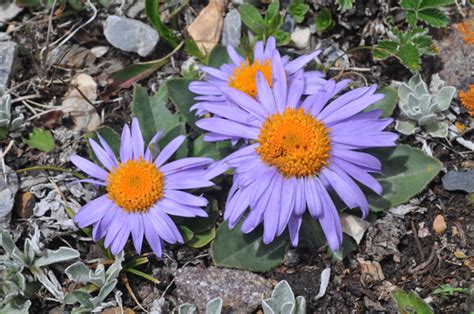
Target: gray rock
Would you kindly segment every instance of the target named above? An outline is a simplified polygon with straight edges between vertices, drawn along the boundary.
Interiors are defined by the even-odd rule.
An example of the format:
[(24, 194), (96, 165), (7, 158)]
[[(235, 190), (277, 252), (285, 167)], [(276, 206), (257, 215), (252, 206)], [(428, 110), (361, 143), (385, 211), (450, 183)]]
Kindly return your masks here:
[(16, 17), (23, 9), (23, 8), (18, 7), (15, 3), (15, 1), (8, 1), (4, 3), (0, 2), (0, 25), (3, 23), (8, 21)]
[(0, 41), (6, 41), (11, 39), (10, 35), (6, 34), (8, 33), (0, 32)]
[(221, 44), (225, 46), (230, 45), (237, 48), (240, 44), (241, 30), (241, 20), (240, 15), (237, 9), (232, 9), (225, 15)]
[(291, 15), (287, 14), (288, 15), (285, 15), (284, 21), (281, 27), (282, 30), (286, 32), (293, 33), (295, 29), (295, 22)]
[(183, 303), (188, 302), (196, 305), (200, 311), (205, 311), (206, 305), (208, 301), (214, 298), (219, 297), (223, 298), (224, 308), (233, 313), (251, 313), (261, 304), (262, 298), (268, 297), (271, 294), (272, 286), (268, 280), (260, 276), (250, 272), (230, 269), (223, 269), (211, 267), (206, 269), (194, 267), (187, 267), (177, 270), (175, 277), (176, 291), (178, 298)]
[(124, 51), (133, 52), (138, 53), (142, 57), (149, 55), (154, 49), (159, 40), (159, 34), (154, 28), (140, 21), (113, 15), (107, 17), (104, 29), (104, 34), (108, 42), (115, 47)]
[(19, 186), (18, 177), (15, 171), (14, 171), (9, 167), (5, 165), (5, 170), (0, 165), (0, 226), (5, 227), (10, 223), (11, 216), (11, 212), (14, 204), (15, 196), (18, 190)]
[(143, 11), (145, 10), (145, 1), (138, 1), (128, 8), (126, 15), (130, 18), (134, 18)]
[(366, 234), (366, 243), (365, 254), (366, 254), (376, 261), (380, 261), (389, 256), (393, 256), (394, 261), (399, 262), (400, 260), (400, 253), (398, 249), (398, 246), (402, 237), (406, 234), (406, 228), (403, 220), (402, 219), (391, 214), (388, 214), (381, 219), (377, 220), (374, 224), (370, 226)]
[(300, 49), (309, 48), (309, 45), (311, 33), (309, 28), (307, 27), (297, 27), (291, 35), (291, 40), (295, 43), (296, 47)]
[(442, 183), (444, 188), (449, 191), (460, 190), (464, 191), (468, 193), (474, 193), (474, 169), (466, 171), (449, 171), (442, 179)]
[(11, 41), (0, 41), (0, 89), (6, 89), (7, 84), (10, 76), (16, 53), (16, 44)]

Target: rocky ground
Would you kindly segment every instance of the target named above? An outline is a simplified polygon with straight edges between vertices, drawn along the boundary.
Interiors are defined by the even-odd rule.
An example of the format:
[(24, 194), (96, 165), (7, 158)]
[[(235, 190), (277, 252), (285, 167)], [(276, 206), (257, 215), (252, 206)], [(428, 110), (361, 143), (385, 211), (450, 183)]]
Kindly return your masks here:
[[(342, 260), (333, 260), (324, 249), (316, 250), (300, 247), (287, 250), (283, 266), (262, 274), (213, 267), (208, 247), (193, 249), (186, 246), (170, 247), (162, 260), (153, 259), (141, 270), (160, 281), (155, 283), (130, 275), (116, 286), (122, 293), (123, 306), (130, 311), (171, 311), (182, 302), (192, 302), (202, 309), (211, 297), (221, 296), (228, 306), (240, 312), (259, 312), (260, 296), (270, 294), (273, 286), (283, 278), (289, 282), (295, 294), (305, 296), (309, 313), (397, 312), (391, 294), (395, 287), (415, 291), (438, 313), (468, 313), (474, 311), (474, 205), (472, 197), (474, 182), (472, 120), (455, 98), (447, 115), (447, 121), (454, 128), (463, 124), (462, 141), (447, 138), (435, 139), (425, 135), (400, 137), (400, 142), (412, 145), (437, 158), (443, 163), (444, 169), (424, 191), (409, 202), (371, 219), (358, 247)], [(119, 132), (123, 123), (130, 121), (131, 88), (110, 92), (110, 74), (134, 63), (159, 59), (172, 51), (146, 19), (143, 1), (114, 0), (106, 9), (98, 4), (81, 11), (35, 7), (24, 9), (0, 2), (0, 86), (12, 96), (14, 116), (24, 115), (24, 122), (0, 142), (0, 168), (9, 177), (0, 181), (0, 217), (11, 210), (11, 222), (6, 215), (1, 222), (20, 243), (38, 226), (44, 246), (52, 250), (66, 244), (80, 251), (85, 260), (102, 256), (89, 238), (80, 233), (66, 212), (67, 207), (75, 210), (97, 196), (97, 191), (89, 185), (68, 185), (74, 178), (73, 174), (53, 168), (73, 169), (68, 156), (88, 153), (84, 134), (105, 125)], [(317, 34), (311, 22), (297, 23), (286, 13), (283, 28), (290, 33), (295, 46), (281, 49), (294, 55), (321, 48), (320, 62), (327, 66), (349, 48), (376, 43), (385, 34), (382, 19), (389, 12), (389, 0), (358, 1), (353, 9), (342, 14), (331, 1), (309, 0), (312, 12), (328, 5), (336, 16), (336, 26), (328, 32)], [(432, 32), (440, 52), (438, 56), (424, 58), (422, 71), (425, 78), (437, 72), (449, 84), (460, 90), (473, 83), (474, 46), (465, 44), (454, 25), (445, 29)], [(395, 60), (373, 61), (370, 52), (362, 50), (338, 60), (328, 77), (345, 77), (387, 85), (408, 80), (412, 74)], [(208, 1), (166, 1), (162, 8), (165, 21), (173, 14), (178, 14), (173, 27), (184, 34)], [(183, 49), (173, 55), (171, 62), (139, 82), (154, 94), (167, 78), (180, 74), (190, 61)], [(224, 6), (223, 30), (214, 36), (223, 44), (239, 44), (235, 37), (246, 31), (236, 10), (239, 1), (234, 0)], [(35, 126), (51, 130), (55, 147), (47, 153), (34, 149), (24, 141)], [(43, 291), (33, 299), (31, 312), (59, 312), (58, 303), (49, 301), (47, 291)], [(443, 284), (470, 289), (470, 294), (436, 295), (432, 293)], [(450, 14), (451, 26), (470, 14), (466, 5), (461, 12), (453, 5)], [(328, 267), (331, 273), (326, 292), (321, 297), (321, 273)], [(63, 273), (64, 267), (55, 269), (60, 280), (67, 280)], [(125, 40), (119, 35), (126, 30), (135, 31)], [(103, 312), (118, 311), (113, 307)], [(281, 1), (284, 8), (290, 1)], [(181, 5), (181, 11), (173, 13)]]

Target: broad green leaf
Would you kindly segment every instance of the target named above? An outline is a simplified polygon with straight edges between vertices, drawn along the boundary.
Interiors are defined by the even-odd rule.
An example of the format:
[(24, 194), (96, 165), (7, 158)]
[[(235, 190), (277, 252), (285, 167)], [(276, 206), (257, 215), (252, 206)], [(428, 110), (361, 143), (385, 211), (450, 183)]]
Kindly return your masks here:
[(52, 134), (49, 130), (45, 130), (40, 128), (35, 127), (30, 134), (28, 139), (24, 139), (24, 142), (29, 146), (33, 148), (35, 148), (44, 152), (49, 152), (53, 150), (54, 148), (54, 139)]
[(180, 226), (178, 227), (181, 234), (182, 235), (185, 242), (191, 241), (194, 237), (195, 236), (194, 232), (187, 227), (182, 225), (178, 225)]
[(208, 157), (217, 160), (221, 159), (233, 152), (233, 148), (230, 141), (213, 142), (208, 142), (204, 141), (204, 135), (200, 135), (200, 136), (196, 138), (193, 142), (192, 149), (192, 157)]
[(288, 7), (288, 10), (291, 15), (294, 19), (296, 23), (302, 23), (306, 15), (310, 8), (311, 7), (307, 4), (302, 2), (297, 1), (293, 1)]
[(398, 45), (398, 43), (392, 40), (381, 40), (376, 47), (378, 49), (374, 49), (373, 54), (374, 58), (381, 59), (385, 59), (396, 53)]
[(417, 72), (419, 70), (421, 62), (420, 55), (418, 50), (413, 44), (409, 43), (408, 44), (402, 45), (399, 49), (397, 54), (405, 66), (413, 72)]
[(202, 52), (199, 48), (195, 41), (190, 38), (186, 38), (184, 41), (185, 51), (188, 55), (196, 57), (201, 63), (206, 63), (207, 61), (207, 55)]
[(312, 248), (319, 248), (323, 246), (327, 243), (325, 236), (318, 220), (314, 220), (307, 212), (303, 218), (303, 219), (300, 231), (300, 242), (304, 243), (308, 246)]
[(363, 111), (371, 111), (377, 109), (381, 109), (382, 113), (381, 117), (384, 118), (391, 116), (398, 102), (398, 93), (397, 89), (387, 86), (378, 89), (376, 93), (380, 93), (384, 94), (384, 98), (368, 107)]
[(427, 8), (429, 9), (420, 10), (418, 13), (418, 18), (426, 23), (431, 26), (437, 28), (444, 27), (448, 24), (449, 20), (448, 16), (443, 12), (441, 10), (432, 8)]
[(417, 6), (416, 1), (410, 0), (400, 0), (400, 5), (403, 9), (410, 10), (416, 10)]
[(370, 208), (374, 211), (380, 211), (395, 207), (406, 202), (419, 193), (430, 183), (443, 167), (443, 164), (438, 160), (425, 154), (419, 149), (406, 145), (399, 145), (394, 148), (383, 148), (370, 150), (370, 152), (382, 162), (382, 170), (383, 176), (379, 176), (377, 179), (381, 184), (383, 188), (383, 195), (379, 196), (371, 192), (367, 192)]
[(323, 8), (314, 16), (314, 21), (317, 33), (318, 32), (322, 32), (331, 29), (334, 24), (334, 20), (333, 22), (331, 11), (327, 8)]
[(423, 299), (421, 298), (413, 291), (406, 292), (398, 288), (393, 294), (399, 313), (404, 314), (413, 314), (411, 313), (420, 314), (431, 314), (434, 312), (429, 305), (425, 303)]
[(159, 4), (160, 0), (145, 0), (145, 8), (146, 14), (148, 18), (151, 23), (156, 29), (160, 35), (160, 37), (168, 43), (172, 48), (176, 48), (178, 46), (179, 38), (172, 30), (165, 26), (160, 17)]
[(409, 25), (410, 26), (412, 27), (416, 25), (418, 18), (416, 13), (412, 11), (407, 11), (406, 14), (406, 19)]
[(419, 6), (419, 9), (434, 8), (438, 8), (444, 6), (451, 5), (455, 3), (454, 0), (421, 0), (421, 2)]
[(244, 234), (240, 229), (241, 224), (238, 224), (234, 229), (230, 230), (225, 222), (218, 227), (216, 238), (211, 245), (211, 253), (215, 266), (229, 267), (249, 270), (256, 272), (266, 272), (278, 266), (282, 263), (285, 251), (287, 245), (286, 236), (281, 236), (275, 239), (272, 243), (265, 245), (262, 238), (263, 230), (261, 226), (257, 228), (252, 232), (248, 234)]
[(275, 24), (276, 23), (275, 20), (279, 18), (279, 11), (280, 5), (279, 0), (273, 0), (269, 6), (265, 15), (265, 21), (267, 25), (271, 26)]
[(222, 65), (227, 63), (231, 63), (231, 59), (228, 55), (226, 47), (225, 47), (221, 45), (216, 45), (212, 50), (209, 57), (207, 65), (215, 68), (219, 68)]
[(191, 247), (196, 249), (201, 248), (209, 244), (216, 236), (216, 230), (215, 228), (211, 228), (210, 230), (195, 234), (193, 238), (189, 241), (186, 244)]
[(16, 4), (21, 7), (37, 7), (42, 6), (41, 0), (16, 0)]
[(158, 131), (163, 130), (165, 136), (172, 129), (180, 124), (179, 117), (171, 113), (167, 107), (168, 93), (166, 87), (161, 87), (159, 91), (155, 95), (150, 97), (147, 92), (146, 88), (139, 85), (135, 85), (131, 109), (133, 116), (139, 120), (142, 133), (147, 144)]
[(337, 2), (339, 6), (339, 11), (340, 9), (343, 13), (344, 12), (351, 9), (353, 5), (353, 0), (337, 0)]
[(191, 106), (195, 103), (194, 97), (197, 95), (190, 91), (188, 87), (191, 81), (192, 80), (180, 78), (172, 78), (166, 82), (167, 87), (170, 100), (175, 106), (179, 112), (185, 119), (185, 120), (190, 126), (195, 127), (195, 122), (197, 119), (195, 113), (190, 111)]
[(256, 35), (261, 36), (264, 34), (266, 28), (265, 26), (265, 22), (259, 11), (253, 6), (247, 3), (243, 3), (245, 4), (240, 5), (239, 10), (238, 8), (241, 18), (242, 22)]

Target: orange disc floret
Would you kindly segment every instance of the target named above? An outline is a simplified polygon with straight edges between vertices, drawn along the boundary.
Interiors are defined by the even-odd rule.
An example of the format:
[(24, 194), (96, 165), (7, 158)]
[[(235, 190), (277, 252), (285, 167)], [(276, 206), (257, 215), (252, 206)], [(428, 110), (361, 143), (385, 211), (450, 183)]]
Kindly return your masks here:
[(107, 180), (107, 184), (106, 188), (108, 193), (108, 197), (118, 206), (128, 212), (141, 212), (146, 211), (163, 196), (164, 180), (164, 176), (153, 163), (140, 159), (138, 160), (130, 160), (123, 164), (119, 164), (119, 166), (109, 173)]
[(466, 21), (456, 24), (456, 27), (459, 32), (464, 35), (464, 42), (467, 44), (474, 44), (474, 40), (473, 21), (471, 20), (466, 20)]
[(474, 84), (470, 84), (468, 91), (462, 91), (459, 93), (459, 97), (462, 105), (464, 106), (471, 116), (474, 116)]
[(239, 67), (235, 68), (229, 80), (228, 86), (237, 89), (246, 94), (254, 98), (256, 97), (257, 93), (256, 75), (260, 71), (266, 79), (270, 87), (272, 86), (272, 65), (270, 60), (266, 60), (262, 62), (257, 60), (251, 63), (247, 60), (246, 62), (242, 62)]
[(261, 127), (261, 131), (257, 141), (260, 145), (256, 150), (262, 161), (269, 165), (274, 166), (286, 177), (301, 177), (316, 175), (322, 167), (328, 164), (330, 153), (330, 148), (329, 129), (321, 122), (309, 114), (304, 112), (303, 108), (295, 109), (287, 108), (282, 114), (278, 113), (268, 117)]

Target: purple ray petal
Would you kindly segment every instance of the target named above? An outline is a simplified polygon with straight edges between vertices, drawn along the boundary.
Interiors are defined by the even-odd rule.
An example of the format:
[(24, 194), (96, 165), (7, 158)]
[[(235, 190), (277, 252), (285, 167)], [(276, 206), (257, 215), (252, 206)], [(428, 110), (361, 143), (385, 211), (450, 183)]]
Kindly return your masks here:
[(84, 158), (77, 155), (74, 155), (70, 157), (71, 162), (78, 168), (90, 176), (101, 180), (106, 181), (108, 173), (106, 171), (90, 161)]
[(158, 156), (155, 161), (155, 165), (160, 168), (163, 164), (165, 162), (171, 157), (182, 144), (185, 140), (187, 138), (183, 135), (180, 135), (168, 143), (163, 149)]

